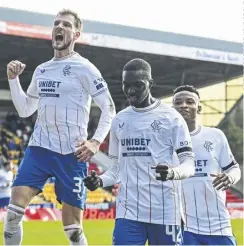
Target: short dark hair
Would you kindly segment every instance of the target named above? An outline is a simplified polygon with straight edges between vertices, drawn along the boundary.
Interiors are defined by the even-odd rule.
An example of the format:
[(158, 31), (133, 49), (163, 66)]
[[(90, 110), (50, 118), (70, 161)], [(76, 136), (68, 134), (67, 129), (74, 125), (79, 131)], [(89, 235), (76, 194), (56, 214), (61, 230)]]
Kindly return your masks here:
[(138, 58), (134, 58), (136, 59), (133, 59), (126, 63), (124, 67), (123, 66), (123, 71), (131, 71), (142, 70), (146, 72), (151, 74), (151, 68), (150, 64), (146, 61), (142, 59)]
[(83, 23), (81, 19), (77, 13), (76, 12), (69, 9), (64, 9), (60, 11), (59, 11), (57, 15), (57, 16), (60, 15), (72, 15), (74, 17), (75, 21), (75, 26), (77, 30), (82, 31), (83, 27)]
[(195, 93), (198, 97), (200, 100), (200, 95), (198, 91), (194, 86), (190, 85), (181, 85), (183, 86), (179, 86), (174, 90), (173, 91), (173, 96), (177, 93), (182, 91), (186, 91), (190, 92)]

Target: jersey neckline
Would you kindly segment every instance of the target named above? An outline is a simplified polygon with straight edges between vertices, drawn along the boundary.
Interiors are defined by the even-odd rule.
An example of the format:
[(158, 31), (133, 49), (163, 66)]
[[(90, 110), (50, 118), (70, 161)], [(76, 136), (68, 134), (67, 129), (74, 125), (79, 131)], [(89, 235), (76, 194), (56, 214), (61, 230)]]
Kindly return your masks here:
[(54, 58), (51, 60), (56, 61), (61, 61), (69, 58), (77, 54), (77, 52), (72, 52), (72, 53), (66, 56), (59, 58), (52, 57)]
[(190, 132), (190, 135), (193, 136), (197, 135), (201, 130), (201, 126), (199, 124), (196, 129)]
[(138, 108), (131, 106), (132, 109), (136, 112), (137, 112), (141, 113), (150, 111), (158, 107), (161, 103), (161, 101), (156, 99), (156, 101), (152, 104), (147, 107), (143, 108)]

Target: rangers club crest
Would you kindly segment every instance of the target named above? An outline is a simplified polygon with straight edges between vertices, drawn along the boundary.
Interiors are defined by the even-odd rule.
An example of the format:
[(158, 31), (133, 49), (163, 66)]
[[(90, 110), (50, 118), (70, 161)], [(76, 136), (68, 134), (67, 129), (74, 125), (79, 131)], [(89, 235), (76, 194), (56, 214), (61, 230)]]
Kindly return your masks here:
[(203, 144), (204, 147), (207, 151), (208, 152), (212, 151), (214, 149), (212, 147), (213, 143), (209, 141), (205, 141), (204, 146)]
[(159, 132), (160, 131), (162, 127), (162, 123), (158, 120), (154, 120), (154, 121), (151, 125), (153, 131), (155, 132)]
[(71, 73), (70, 69), (71, 71), (71, 66), (69, 65), (65, 65), (65, 67), (63, 69), (63, 74), (65, 77), (70, 75)]

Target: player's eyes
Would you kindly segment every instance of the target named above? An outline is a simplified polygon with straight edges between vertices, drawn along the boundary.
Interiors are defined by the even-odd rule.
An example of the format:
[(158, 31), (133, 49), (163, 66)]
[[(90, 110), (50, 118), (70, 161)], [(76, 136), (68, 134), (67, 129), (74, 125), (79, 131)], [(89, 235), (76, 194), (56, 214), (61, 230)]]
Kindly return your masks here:
[(64, 23), (63, 25), (66, 27), (71, 27), (71, 24), (69, 23)]

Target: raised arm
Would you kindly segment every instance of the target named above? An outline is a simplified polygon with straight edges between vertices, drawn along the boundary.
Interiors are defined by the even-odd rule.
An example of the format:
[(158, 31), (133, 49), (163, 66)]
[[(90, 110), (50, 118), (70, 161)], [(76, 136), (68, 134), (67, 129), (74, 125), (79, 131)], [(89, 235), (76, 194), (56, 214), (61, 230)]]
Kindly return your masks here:
[(34, 72), (31, 83), (28, 89), (27, 94), (24, 92), (20, 84), (19, 77), (19, 76), (24, 70), (26, 65), (18, 61), (11, 61), (7, 66), (7, 73), (11, 94), (12, 100), (17, 111), (20, 117), (28, 117), (34, 113), (37, 110), (38, 106), (38, 95), (36, 86), (35, 75), (36, 71)]

